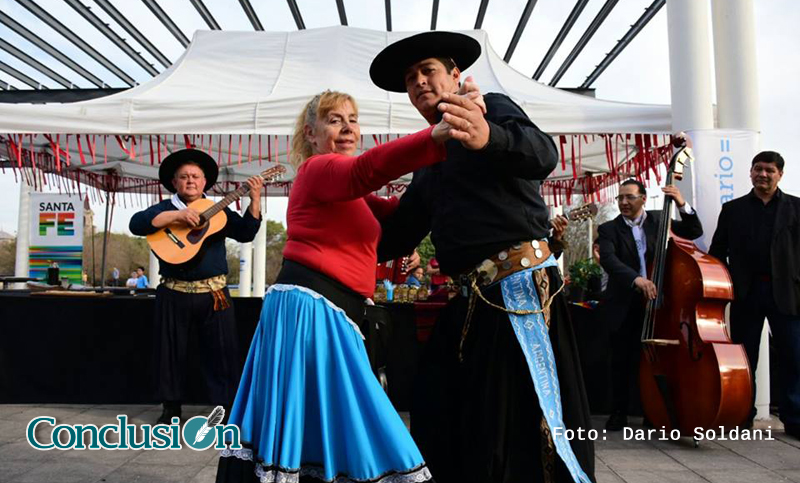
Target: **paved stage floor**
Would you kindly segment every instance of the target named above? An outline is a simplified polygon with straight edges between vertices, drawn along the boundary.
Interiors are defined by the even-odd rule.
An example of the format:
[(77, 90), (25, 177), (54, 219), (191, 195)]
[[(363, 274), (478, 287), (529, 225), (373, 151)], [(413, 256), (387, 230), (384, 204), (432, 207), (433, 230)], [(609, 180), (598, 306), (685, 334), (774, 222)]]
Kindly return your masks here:
[[(216, 450), (197, 451), (187, 448), (165, 451), (143, 450), (94, 451), (84, 450), (35, 450), (26, 441), (26, 427), (34, 417), (49, 416), (56, 418), (58, 424), (117, 424), (117, 414), (127, 414), (129, 424), (153, 424), (160, 413), (160, 406), (55, 405), (0, 405), (0, 482), (37, 483), (85, 482), (89, 483), (166, 482), (214, 482), (218, 457)], [(758, 422), (757, 427), (765, 430), (771, 425), (772, 441), (703, 441), (697, 449), (690, 438), (673, 441), (650, 440), (646, 441), (624, 440), (622, 433), (607, 433), (604, 441), (602, 431), (605, 417), (596, 416), (593, 423), (600, 430), (596, 448), (597, 483), (720, 482), (732, 483), (745, 482), (800, 482), (800, 441), (784, 434), (781, 424), (777, 420)], [(211, 407), (189, 406), (184, 408), (184, 419), (197, 415), (209, 415)], [(39, 442), (49, 442), (50, 426), (40, 425), (37, 432)], [(635, 424), (633, 429), (643, 429)]]

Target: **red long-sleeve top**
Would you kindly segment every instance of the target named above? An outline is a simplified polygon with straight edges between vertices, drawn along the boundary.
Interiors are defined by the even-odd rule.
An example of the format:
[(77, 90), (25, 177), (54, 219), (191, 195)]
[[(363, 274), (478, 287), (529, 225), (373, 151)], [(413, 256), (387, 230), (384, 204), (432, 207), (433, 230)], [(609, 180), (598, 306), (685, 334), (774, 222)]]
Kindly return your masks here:
[(371, 193), (402, 175), (443, 160), (446, 153), (444, 147), (433, 142), (430, 128), (373, 148), (356, 157), (333, 154), (316, 155), (307, 159), (299, 168), (290, 193), (287, 215), (287, 241), (283, 253), (284, 257), (333, 278), (366, 297), (373, 296), (377, 258), (376, 249), (381, 233), (379, 220), (392, 212), (397, 205), (397, 198), (383, 199)]

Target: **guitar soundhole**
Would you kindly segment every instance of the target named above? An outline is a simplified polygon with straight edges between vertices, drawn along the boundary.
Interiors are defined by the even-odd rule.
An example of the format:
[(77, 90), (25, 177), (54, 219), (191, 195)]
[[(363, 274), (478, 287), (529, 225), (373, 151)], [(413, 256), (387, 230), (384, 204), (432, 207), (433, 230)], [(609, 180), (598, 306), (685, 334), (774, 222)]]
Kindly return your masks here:
[(203, 227), (195, 229), (191, 231), (187, 234), (187, 239), (190, 243), (195, 244), (202, 241), (204, 235), (207, 231), (210, 225), (206, 224)]

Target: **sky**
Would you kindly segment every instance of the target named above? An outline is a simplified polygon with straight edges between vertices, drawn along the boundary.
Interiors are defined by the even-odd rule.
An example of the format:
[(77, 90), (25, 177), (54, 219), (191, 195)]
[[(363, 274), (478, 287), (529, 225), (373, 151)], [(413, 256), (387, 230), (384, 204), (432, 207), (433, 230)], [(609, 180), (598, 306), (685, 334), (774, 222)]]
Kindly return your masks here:
[[(791, 0), (754, 0), (758, 90), (760, 106), (761, 148), (781, 152), (787, 162), (781, 187), (787, 192), (800, 195), (800, 170), (795, 162), (800, 152), (795, 143), (796, 116), (800, 106), (800, 90), (795, 88), (794, 80), (800, 77), (800, 4)], [(593, 85), (598, 99), (640, 103), (670, 104), (670, 67), (668, 59), (667, 10), (665, 6)], [(538, 0), (510, 62), (511, 66), (530, 78), (575, 3), (561, 0)], [(559, 87), (579, 86), (653, 0), (625, 0), (617, 5), (559, 83)], [(152, 77), (116, 47), (62, 0), (35, 0), (43, 7), (142, 84)], [(83, 65), (96, 66), (92, 70), (112, 87), (126, 87), (124, 83), (39, 20), (14, 0), (0, 0), (0, 11), (9, 15)], [(528, 0), (490, 0), (483, 25), (492, 46), (502, 57), (505, 53)], [(114, 5), (174, 63), (185, 49), (150, 12), (143, 2), (113, 1)], [(432, 0), (395, 0), (392, 4), (393, 31), (416, 31), (430, 29)], [(473, 28), (480, 0), (440, 0), (437, 30), (464, 30)], [(377, 0), (344, 0), (349, 26), (385, 30), (384, 2)], [(540, 80), (548, 82), (606, 1), (591, 0)], [(287, 31), (297, 29), (285, 0), (251, 2), (265, 30)], [(335, 0), (296, 0), (307, 29), (340, 24)], [(81, 87), (93, 87), (88, 82), (1, 24), (0, 36)], [(224, 30), (253, 30), (237, 0), (204, 0), (205, 4)], [(0, 230), (15, 234), (18, 214), (19, 187), (11, 173), (0, 174), (0, 193), (4, 194), (5, 208), (0, 211)], [(190, 40), (195, 30), (208, 27), (187, 0), (159, 0), (160, 4)], [(36, 79), (56, 87), (53, 82), (0, 49), (0, 60)], [(267, 204), (267, 218), (285, 223), (286, 198), (270, 198)], [(126, 233), (130, 217), (138, 208), (117, 207), (111, 231)], [(80, 0), (124, 38), (130, 37), (91, 0)], [(132, 39), (127, 40), (161, 71), (162, 66)], [(0, 71), (0, 79), (22, 89), (21, 82)], [(103, 206), (94, 202), (95, 220), (102, 220)]]

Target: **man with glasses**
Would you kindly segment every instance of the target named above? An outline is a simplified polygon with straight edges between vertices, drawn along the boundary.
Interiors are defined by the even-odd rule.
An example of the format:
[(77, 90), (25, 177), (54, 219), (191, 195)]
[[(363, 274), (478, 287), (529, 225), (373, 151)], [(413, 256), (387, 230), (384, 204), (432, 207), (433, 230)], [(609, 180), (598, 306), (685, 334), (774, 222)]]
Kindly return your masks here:
[[(652, 262), (656, 246), (656, 238), (661, 215), (660, 211), (646, 211), (644, 207), (647, 199), (645, 186), (637, 180), (629, 179), (621, 184), (617, 198), (620, 215), (598, 227), (598, 239), (600, 263), (609, 276), (605, 297), (603, 317), (609, 325), (611, 339), (612, 387), (612, 412), (606, 423), (606, 429), (610, 431), (621, 431), (627, 424), (631, 388), (635, 386), (639, 360), (641, 331), (646, 300), (655, 299), (659, 288), (648, 277), (647, 266)], [(697, 215), (675, 186), (665, 186), (661, 191), (674, 199), (679, 209), (681, 220), (672, 222), (672, 231), (681, 238), (696, 239), (703, 234), (702, 226)]]
[[(727, 202), (722, 207), (709, 252), (728, 266), (734, 286), (734, 297), (730, 312), (732, 342), (744, 344), (751, 370), (755, 374), (764, 319), (768, 317), (774, 346), (779, 357), (782, 393), (779, 407), (780, 419), (784, 424), (786, 433), (800, 440), (800, 199), (783, 192), (777, 186), (783, 175), (784, 160), (778, 152), (764, 151), (753, 157), (750, 173), (753, 188), (747, 195)], [(752, 425), (755, 410), (753, 408), (748, 425)]]
[[(260, 226), (260, 194), (263, 181), (258, 175), (247, 179), (251, 204), (243, 217), (226, 207), (227, 222), (223, 230), (207, 239), (201, 251), (193, 260), (177, 265), (161, 261), (159, 273), (163, 279), (156, 292), (155, 328), (156, 332), (155, 349), (159, 396), (165, 407), (156, 424), (170, 424), (173, 417), (181, 418), (181, 402), (185, 400), (191, 359), (199, 359), (207, 398), (211, 404), (229, 407), (233, 400), (239, 378), (239, 359), (235, 316), (227, 287), (226, 276), (228, 272), (225, 244), (226, 236), (241, 242), (253, 241)], [(129, 227), (134, 235), (145, 236), (173, 223), (196, 227), (202, 225), (200, 213), (187, 206), (204, 197), (204, 193), (215, 184), (218, 174), (217, 163), (206, 153), (193, 149), (184, 149), (171, 154), (164, 159), (159, 168), (160, 183), (174, 196), (132, 216)]]

